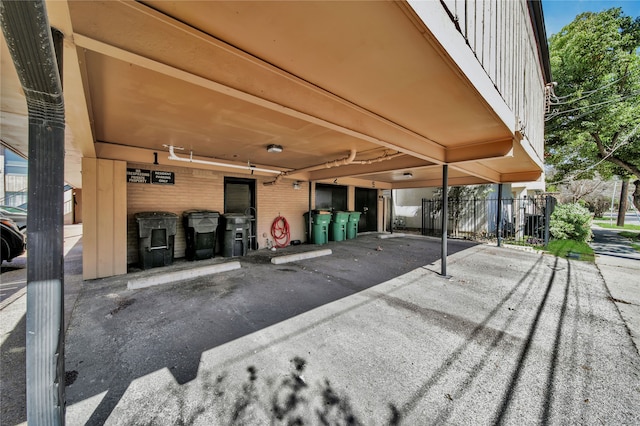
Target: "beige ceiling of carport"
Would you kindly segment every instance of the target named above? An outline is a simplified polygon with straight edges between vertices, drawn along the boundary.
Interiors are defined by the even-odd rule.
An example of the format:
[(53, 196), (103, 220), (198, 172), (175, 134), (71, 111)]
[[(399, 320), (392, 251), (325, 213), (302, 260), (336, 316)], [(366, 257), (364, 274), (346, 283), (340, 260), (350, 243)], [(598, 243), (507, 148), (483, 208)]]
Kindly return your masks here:
[[(313, 172), (308, 177), (321, 180), (347, 175), (406, 187), (439, 182), (441, 162), (465, 162), (451, 178), (460, 183), (499, 181), (503, 173), (520, 174), (528, 180), (540, 169), (512, 140), (511, 130), (501, 121), (421, 25), (407, 4), (387, 2), (143, 2), (48, 2), (51, 24), (65, 32), (65, 96), (68, 122), (67, 155), (126, 157), (128, 147), (161, 151), (163, 143), (184, 147), (198, 156), (286, 169), (296, 169), (345, 157), (354, 148), (361, 160), (399, 151), (412, 155), (370, 165), (354, 165)], [(265, 152), (267, 144), (282, 144), (284, 152), (276, 155)], [(506, 160), (473, 163), (475, 159), (499, 157), (511, 154)], [(415, 175), (411, 181), (401, 178), (407, 168)], [(67, 81), (82, 81), (81, 89)]]

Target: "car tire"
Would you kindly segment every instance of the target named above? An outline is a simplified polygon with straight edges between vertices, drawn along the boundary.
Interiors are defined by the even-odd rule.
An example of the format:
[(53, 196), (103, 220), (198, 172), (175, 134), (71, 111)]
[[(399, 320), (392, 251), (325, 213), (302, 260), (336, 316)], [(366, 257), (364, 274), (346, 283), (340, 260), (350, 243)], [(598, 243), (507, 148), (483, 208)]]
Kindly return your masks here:
[(1, 258), (0, 263), (3, 261), (7, 260), (7, 262), (11, 262), (11, 260), (13, 260), (8, 258), (10, 251), (9, 246), (7, 242), (3, 237), (0, 243), (1, 245)]

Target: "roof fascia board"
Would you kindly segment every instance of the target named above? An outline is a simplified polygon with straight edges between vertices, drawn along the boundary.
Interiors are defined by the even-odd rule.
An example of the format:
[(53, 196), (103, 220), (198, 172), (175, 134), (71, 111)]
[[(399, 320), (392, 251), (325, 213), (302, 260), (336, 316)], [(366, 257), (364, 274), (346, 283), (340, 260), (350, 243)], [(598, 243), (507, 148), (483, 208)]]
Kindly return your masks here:
[(446, 154), (447, 163), (451, 164), (459, 162), (473, 161), (509, 157), (513, 157), (513, 139), (505, 139), (505, 140), (469, 145), (461, 146), (453, 148), (448, 148)]

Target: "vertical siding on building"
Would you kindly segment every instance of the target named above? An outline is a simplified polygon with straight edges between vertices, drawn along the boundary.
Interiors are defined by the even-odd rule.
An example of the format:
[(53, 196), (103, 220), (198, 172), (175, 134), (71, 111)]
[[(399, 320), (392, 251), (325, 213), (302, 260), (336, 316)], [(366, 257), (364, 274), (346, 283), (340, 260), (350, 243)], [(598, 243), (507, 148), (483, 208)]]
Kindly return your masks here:
[(529, 11), (526, 0), (446, 0), (439, 4), (446, 9), (448, 13), (487, 74), (522, 125), (523, 133), (542, 158), (544, 138), (544, 79)]
[(121, 161), (88, 158), (84, 157), (82, 161), (84, 198), (82, 217), (83, 221), (83, 275), (84, 279), (90, 279), (117, 275), (126, 273), (126, 257), (121, 249), (124, 245), (126, 238), (126, 219), (125, 215), (126, 195), (126, 163)]

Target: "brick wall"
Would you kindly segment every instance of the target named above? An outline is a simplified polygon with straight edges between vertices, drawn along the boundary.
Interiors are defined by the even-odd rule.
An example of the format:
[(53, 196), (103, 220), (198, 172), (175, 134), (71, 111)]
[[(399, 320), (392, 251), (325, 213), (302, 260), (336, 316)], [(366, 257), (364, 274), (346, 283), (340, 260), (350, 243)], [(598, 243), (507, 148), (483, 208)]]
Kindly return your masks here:
[(257, 240), (260, 248), (265, 247), (267, 238), (272, 241), (271, 230), (273, 221), (280, 215), (286, 219), (289, 225), (290, 229), (291, 240), (296, 240), (306, 241), (304, 219), (303, 214), (308, 211), (309, 205), (309, 182), (300, 182), (300, 189), (293, 189), (293, 180), (282, 179), (277, 185), (265, 186), (260, 183), (257, 186), (257, 202), (258, 212), (257, 229), (258, 227)]
[[(174, 254), (177, 259), (185, 256), (185, 238), (182, 223), (182, 212), (191, 209), (204, 209), (217, 211), (224, 214), (224, 176), (232, 177), (251, 178), (245, 174), (223, 173), (216, 171), (162, 165), (158, 166), (147, 164), (127, 163), (128, 168), (169, 171), (175, 173), (175, 185), (143, 184), (127, 183), (127, 260), (129, 264), (138, 262), (138, 248), (137, 225), (134, 218), (135, 213), (146, 211), (166, 211), (179, 215), (177, 230), (175, 238)], [(279, 214), (285, 217), (290, 226), (291, 240), (306, 241), (303, 215), (308, 209), (309, 184), (301, 181), (299, 190), (293, 188), (293, 180), (282, 179), (277, 185), (265, 186), (263, 182), (272, 181), (274, 177), (255, 176), (256, 181), (257, 227), (256, 235), (259, 248), (265, 248), (267, 238), (272, 241), (271, 230), (272, 223)]]

